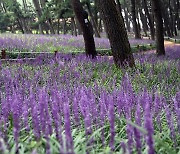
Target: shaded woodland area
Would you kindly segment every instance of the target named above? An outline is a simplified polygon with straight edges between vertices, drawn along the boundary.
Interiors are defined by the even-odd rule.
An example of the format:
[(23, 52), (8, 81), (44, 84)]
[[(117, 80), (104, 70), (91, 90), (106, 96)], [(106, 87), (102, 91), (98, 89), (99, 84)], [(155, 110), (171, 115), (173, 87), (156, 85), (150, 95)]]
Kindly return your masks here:
[(101, 37), (101, 33), (106, 32), (111, 44), (112, 51), (114, 56), (114, 60), (117, 66), (123, 65), (125, 60), (129, 66), (133, 67), (134, 63), (130, 49), (127, 33), (133, 33), (135, 39), (140, 39), (147, 36), (153, 40), (156, 38), (157, 55), (165, 55), (164, 36), (173, 37), (177, 37), (180, 29), (179, 10), (180, 9), (179, 0), (167, 0), (163, 1), (149, 0), (124, 0), (120, 1), (100, 0), (83, 0), (82, 2), (75, 0), (57, 1), (59, 0), (32, 0), (31, 4), (28, 0), (23, 0), (21, 4), (16, 0), (6, 0), (8, 1), (1, 0), (1, 19), (0, 23), (1, 27), (1, 31), (9, 31), (13, 33), (20, 31), (24, 34), (30, 34), (34, 33), (39, 34), (65, 34), (70, 33), (75, 36), (83, 34), (85, 45), (86, 54), (95, 57), (97, 54), (93, 37), (94, 33), (96, 37)]

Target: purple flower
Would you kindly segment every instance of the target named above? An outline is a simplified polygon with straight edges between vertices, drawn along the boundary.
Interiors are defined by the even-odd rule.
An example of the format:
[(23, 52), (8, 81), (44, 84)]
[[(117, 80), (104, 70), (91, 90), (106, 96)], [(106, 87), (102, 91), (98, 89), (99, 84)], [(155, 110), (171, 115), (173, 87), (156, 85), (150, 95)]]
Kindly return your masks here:
[(69, 102), (67, 101), (64, 105), (64, 125), (65, 129), (66, 141), (66, 147), (68, 151), (68, 153), (71, 152), (69, 153), (74, 153), (73, 143), (73, 139), (71, 133), (71, 126), (70, 115), (70, 111)]
[(166, 113), (166, 118), (168, 126), (169, 126), (170, 132), (171, 137), (174, 142), (175, 146), (176, 144), (176, 137), (175, 132), (174, 125), (172, 117), (171, 112), (169, 109), (169, 108), (168, 104), (165, 109)]
[[(127, 122), (126, 131), (128, 139), (128, 143), (127, 141), (128, 145), (128, 150), (130, 154), (132, 154), (133, 144), (133, 127), (128, 123)], [(130, 108), (126, 107), (127, 108), (126, 111), (126, 120), (131, 121), (133, 121), (131, 119), (131, 115)]]
[(152, 118), (151, 113), (152, 115), (150, 108), (149, 102), (146, 102), (145, 113), (144, 119), (145, 127), (147, 131), (146, 140), (146, 142), (149, 148), (148, 150), (148, 154), (153, 154), (155, 153), (154, 144), (153, 138), (154, 132)]
[(177, 123), (179, 134), (180, 132), (180, 92), (178, 93), (177, 93), (175, 98), (173, 99), (174, 101), (174, 107), (177, 119)]
[[(138, 154), (141, 154), (141, 146), (142, 148), (141, 141), (141, 136), (140, 131), (136, 128), (134, 128), (134, 134), (136, 143), (136, 147)], [(141, 126), (141, 107), (139, 103), (138, 102), (135, 114), (135, 121), (138, 126)]]
[(108, 114), (110, 126), (110, 135), (111, 133), (110, 138), (110, 144), (109, 142), (112, 152), (114, 149), (114, 145), (115, 131), (115, 113), (113, 112), (115, 112), (113, 99), (112, 96), (109, 96), (109, 110)]
[(127, 151), (127, 147), (125, 143), (123, 142), (121, 142), (120, 145), (122, 149), (123, 153), (124, 154), (128, 153), (125, 151)]

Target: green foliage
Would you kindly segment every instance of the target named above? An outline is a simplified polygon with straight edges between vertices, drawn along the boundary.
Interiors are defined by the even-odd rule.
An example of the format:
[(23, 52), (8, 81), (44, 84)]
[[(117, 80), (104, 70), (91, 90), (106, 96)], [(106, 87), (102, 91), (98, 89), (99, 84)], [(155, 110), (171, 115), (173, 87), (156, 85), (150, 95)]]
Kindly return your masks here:
[(0, 12), (0, 31), (3, 32), (7, 31), (9, 26), (11, 25), (12, 17), (13, 16), (9, 13), (4, 13)]

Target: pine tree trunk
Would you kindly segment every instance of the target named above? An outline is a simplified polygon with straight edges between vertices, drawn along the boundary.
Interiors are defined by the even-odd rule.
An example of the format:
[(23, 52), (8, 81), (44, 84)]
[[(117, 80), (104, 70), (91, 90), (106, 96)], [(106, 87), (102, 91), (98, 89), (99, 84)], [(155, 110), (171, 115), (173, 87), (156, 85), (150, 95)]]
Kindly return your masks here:
[(77, 30), (75, 21), (74, 17), (71, 17), (71, 21), (73, 32), (74, 35), (77, 36)]
[(77, 17), (75, 17), (76, 25), (77, 25), (78, 35), (82, 35), (82, 31), (79, 21), (78, 22)]
[[(161, 6), (162, 10), (162, 16), (164, 20), (165, 31), (167, 32), (168, 37), (172, 37), (173, 36), (173, 32), (171, 31), (170, 22), (168, 11), (167, 7), (166, 9), (167, 6), (166, 5), (162, 3), (162, 7)], [(162, 0), (160, 1), (162, 2)]]
[(149, 23), (150, 31), (151, 35), (151, 39), (154, 40), (155, 40), (155, 33), (154, 24), (148, 9), (147, 2), (147, 0), (143, 0), (143, 2), (142, 2), (145, 12), (146, 15), (148, 19)]
[(91, 6), (90, 3), (87, 2), (86, 4), (88, 11), (89, 15), (90, 15), (93, 27), (94, 28), (95, 36), (99, 38), (101, 37), (98, 30), (97, 25), (95, 21), (94, 17), (91, 10)]
[(97, 53), (95, 48), (95, 44), (93, 36), (93, 28), (88, 18), (88, 14), (85, 10), (84, 12), (81, 2), (78, 0), (72, 0), (72, 4), (74, 12), (80, 25), (83, 32), (84, 41), (85, 43), (85, 47), (86, 55), (91, 57), (94, 58), (96, 57)]
[(65, 35), (67, 33), (66, 28), (66, 24), (67, 26), (66, 21), (66, 20), (67, 19), (63, 18), (63, 34)]
[(133, 24), (134, 34), (135, 32), (135, 37), (136, 39), (140, 39), (141, 38), (140, 33), (136, 19), (137, 19), (136, 14), (136, 7), (135, 0), (131, 0), (131, 11)]
[[(42, 15), (41, 8), (40, 7), (39, 0), (33, 0), (33, 3), (35, 7), (38, 18), (39, 22)], [(39, 23), (39, 28), (40, 34), (44, 34), (43, 29), (43, 24), (41, 23)]]
[(121, 14), (122, 14), (122, 10), (121, 5), (119, 0), (116, 0), (117, 6), (116, 4), (118, 12)]
[(130, 23), (130, 21), (127, 8), (126, 0), (124, 0), (124, 5), (122, 5), (122, 7), (124, 11), (125, 17), (125, 21), (126, 27), (128, 32), (131, 32)]
[[(51, 34), (55, 34), (55, 33), (51, 19), (48, 17), (47, 20), (47, 24), (45, 25), (47, 25), (49, 29)], [(42, 10), (45, 8), (46, 4), (46, 0), (40, 0)]]
[(148, 24), (147, 17), (146, 19), (145, 15), (143, 11), (143, 7), (141, 2), (143, 1), (139, 1), (138, 6), (139, 13), (140, 15), (140, 19), (142, 23), (142, 27), (145, 35), (147, 38), (148, 34), (147, 36), (148, 27), (147, 22)]
[(58, 19), (57, 23), (58, 21), (57, 26), (57, 34), (59, 34), (60, 28), (60, 18), (58, 18)]
[(155, 0), (151, 0), (154, 14), (155, 18), (156, 28), (156, 41), (157, 51), (157, 55), (165, 55), (164, 39), (164, 32), (163, 23), (161, 9), (161, 5), (160, 1)]
[(179, 15), (180, 9), (180, 4), (179, 0), (177, 0), (176, 3), (177, 4), (177, 8), (176, 13), (178, 14), (177, 21), (177, 28), (180, 32), (180, 19)]
[[(30, 23), (31, 18), (30, 20), (29, 18), (27, 19), (28, 18), (24, 19), (24, 24), (27, 30), (27, 34), (28, 33), (32, 34), (32, 31), (29, 25)], [(25, 13), (29, 13), (27, 6), (27, 1), (25, 0), (23, 0), (23, 5), (25, 12)]]
[(175, 23), (175, 28), (178, 28), (178, 22), (180, 22), (179, 13), (180, 9), (179, 6), (180, 8), (179, 4), (179, 0), (175, 1), (177, 0), (173, 0), (174, 7), (175, 17), (175, 21), (176, 25)]
[(94, 0), (94, 19), (96, 23), (97, 27), (98, 25), (98, 13), (97, 4), (97, 0)]
[(112, 51), (113, 55), (114, 61), (117, 67), (127, 66), (134, 67), (135, 65), (134, 60), (129, 43), (127, 34), (123, 20), (122, 14), (120, 15), (117, 10), (116, 8), (116, 4), (114, 0), (98, 0), (98, 3), (99, 11), (101, 15), (108, 37), (110, 41)]

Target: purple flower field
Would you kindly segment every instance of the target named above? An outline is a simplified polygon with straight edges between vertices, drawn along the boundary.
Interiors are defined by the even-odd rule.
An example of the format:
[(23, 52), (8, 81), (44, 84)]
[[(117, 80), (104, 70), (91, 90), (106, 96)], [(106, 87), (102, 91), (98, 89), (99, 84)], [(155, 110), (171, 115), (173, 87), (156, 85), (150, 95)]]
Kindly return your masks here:
[(151, 153), (178, 153), (180, 149), (180, 78), (179, 46), (175, 46), (166, 49), (167, 56), (163, 57), (157, 57), (153, 54), (135, 54), (136, 64), (136, 70), (122, 70), (115, 68), (112, 57), (98, 57), (94, 60), (87, 59), (84, 54), (73, 57), (72, 55), (58, 54), (57, 57), (47, 57), (44, 55), (39, 56), (33, 61), (28, 60), (10, 63), (0, 61), (0, 149), (1, 153), (35, 153), (40, 154), (46, 153), (51, 154), (61, 153), (65, 154), (76, 153)]
[[(70, 35), (48, 35), (50, 36), (44, 35), (33, 35), (25, 34), (27, 35), (13, 34), (1, 34), (0, 37), (0, 49), (4, 48), (10, 51), (23, 51), (40, 52), (44, 52), (48, 51), (49, 52), (53, 52), (56, 50), (62, 52), (67, 52), (70, 50), (76, 51), (84, 49), (84, 41), (82, 36), (77, 36), (77, 37)], [(95, 38), (96, 48), (101, 49), (109, 49), (110, 47), (109, 40), (106, 38)], [(131, 46), (141, 45), (150, 44), (154, 44), (154, 41), (145, 39), (140, 40), (134, 39), (130, 39), (130, 42)]]

